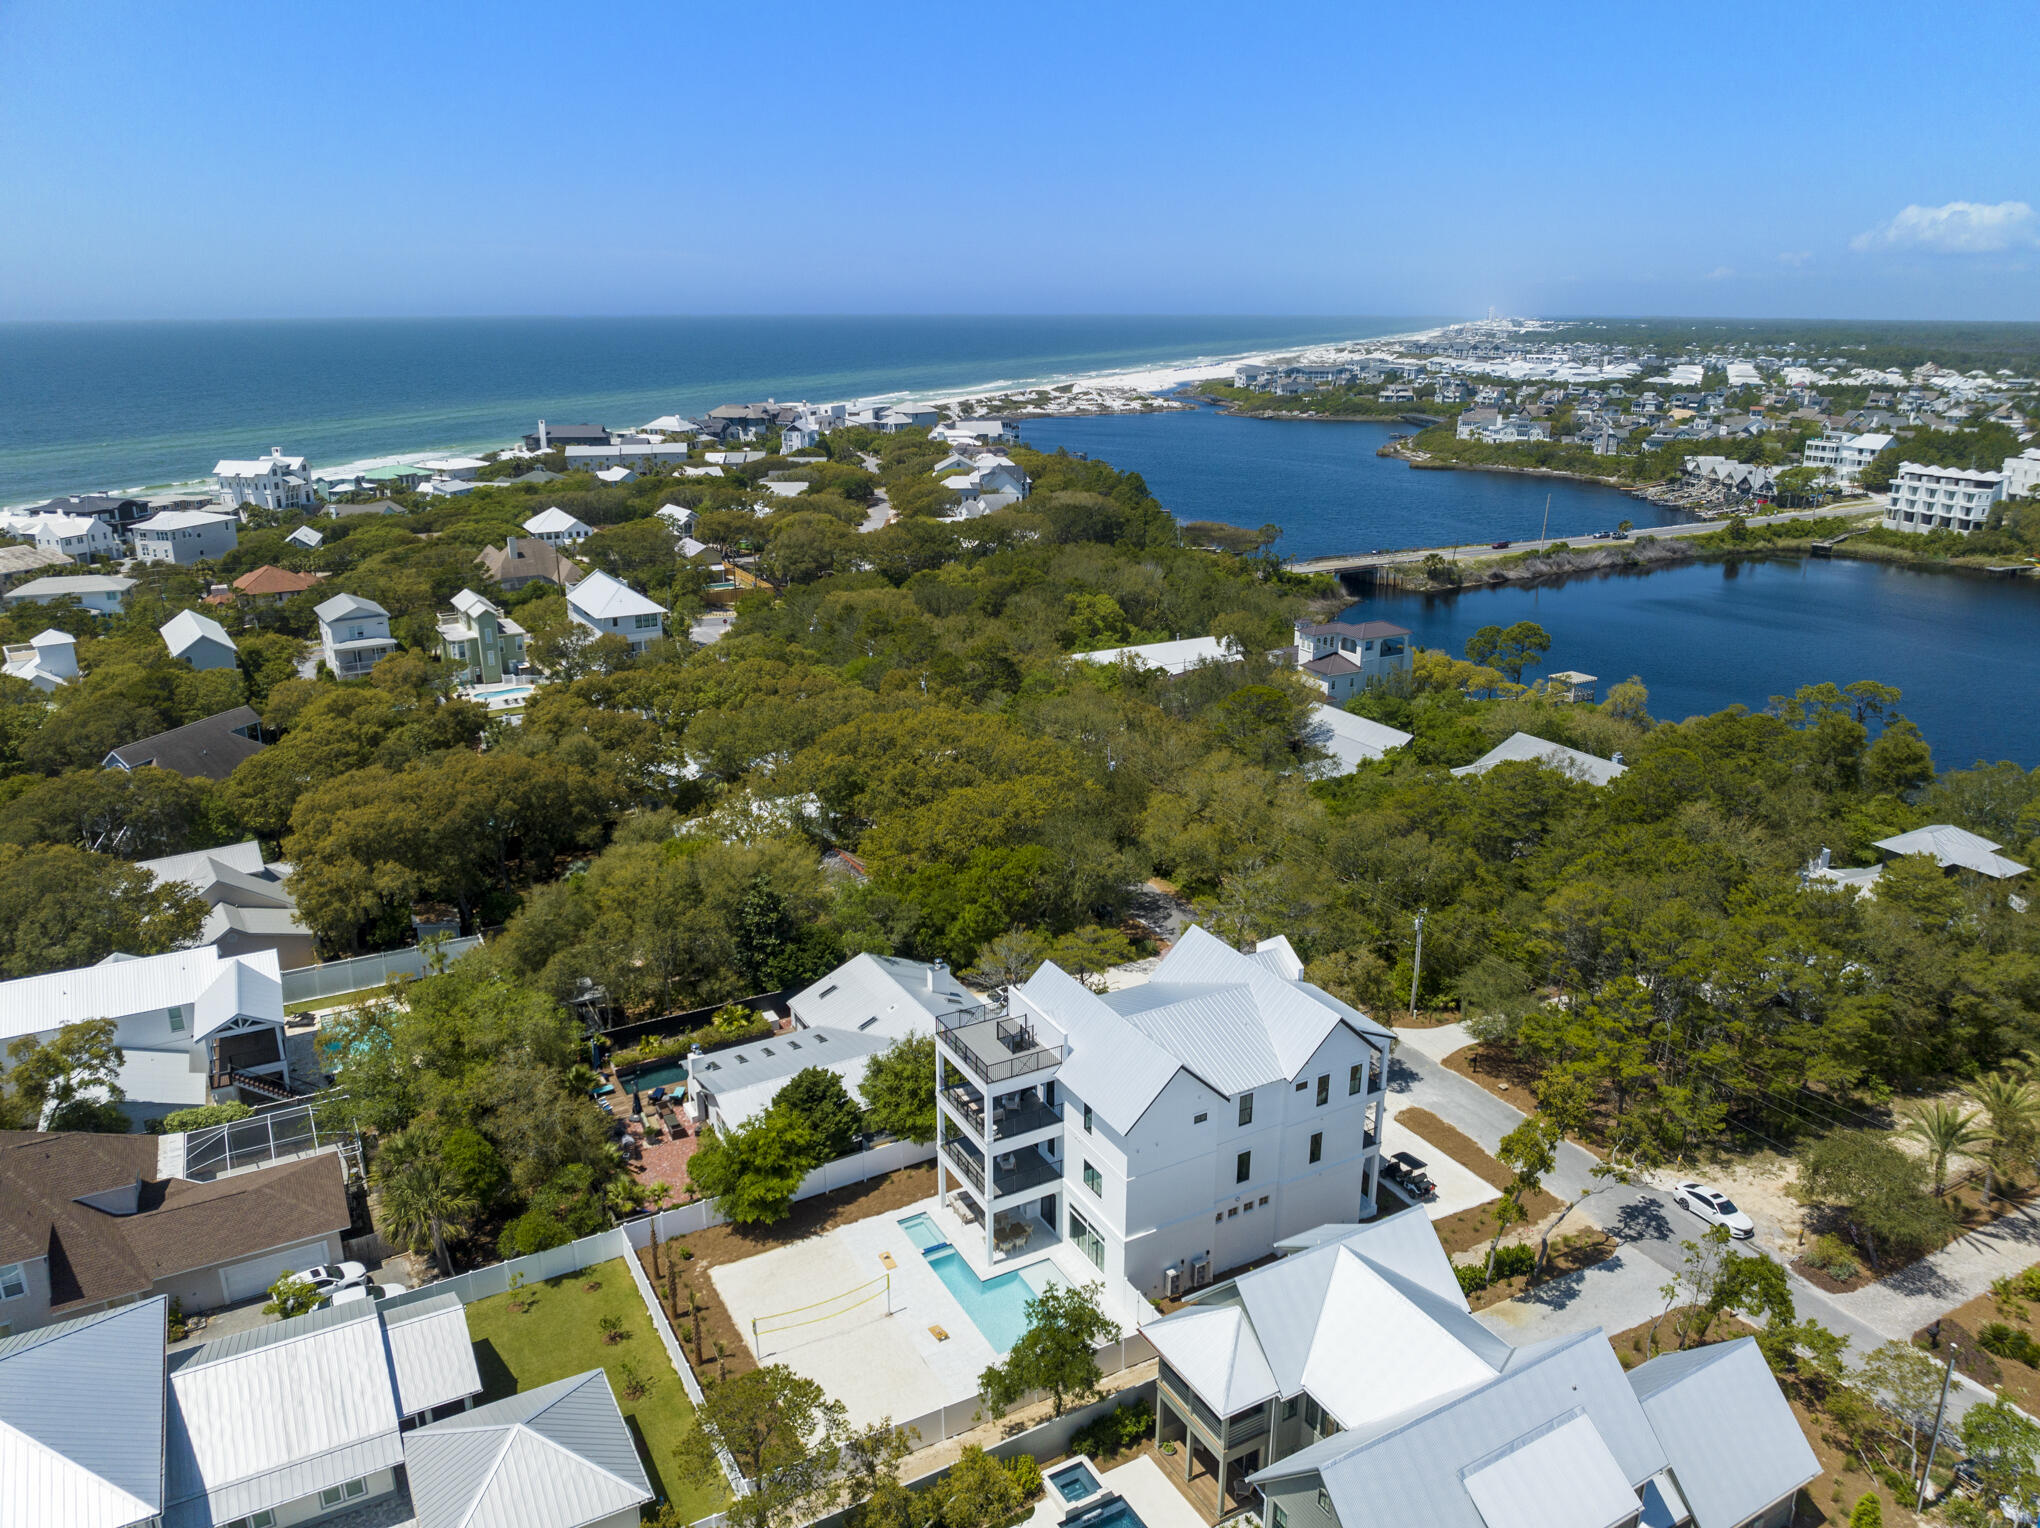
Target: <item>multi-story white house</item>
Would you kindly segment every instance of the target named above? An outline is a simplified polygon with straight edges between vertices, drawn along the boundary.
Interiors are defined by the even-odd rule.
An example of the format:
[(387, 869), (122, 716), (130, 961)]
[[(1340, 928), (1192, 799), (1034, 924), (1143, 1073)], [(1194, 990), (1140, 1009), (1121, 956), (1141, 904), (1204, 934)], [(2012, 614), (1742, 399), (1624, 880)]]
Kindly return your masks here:
[(1384, 621), (1318, 623), (1298, 622), (1295, 628), (1295, 660), (1300, 674), (1322, 690), (1333, 705), (1341, 705), (1372, 681), (1412, 669), (1411, 631)]
[(607, 573), (596, 571), (583, 578), (568, 591), (567, 600), (570, 618), (597, 635), (620, 635), (638, 652), (663, 636), (666, 609)]
[(542, 511), (523, 522), (522, 528), (525, 533), (555, 548), (562, 548), (580, 543), (594, 533), (592, 528), (568, 512), (555, 506)]
[(517, 623), (505, 615), (501, 608), (480, 593), (464, 589), (452, 597), (452, 609), (440, 616), (437, 625), (442, 657), (454, 672), (456, 683), (496, 683), (523, 665), (527, 632)]
[(79, 562), (102, 556), (110, 557), (119, 555), (123, 549), (120, 539), (104, 520), (88, 515), (50, 514), (29, 517), (23, 534), (32, 536), (39, 548), (64, 554)]
[(239, 508), (250, 504), (273, 510), (314, 507), (317, 499), (305, 457), (285, 455), (274, 446), (267, 456), (251, 460), (224, 459), (215, 464), (214, 474), (221, 502)]
[(376, 602), (343, 592), (317, 605), (313, 610), (319, 626), (322, 657), (336, 678), (347, 679), (366, 676), (376, 663), (396, 650), (397, 643), (390, 633), (388, 612)]
[(215, 559), (232, 551), (239, 540), (234, 516), (196, 511), (165, 511), (135, 525), (132, 532), (135, 555), (141, 559), (184, 565)]
[(1884, 433), (1854, 434), (1832, 432), (1807, 441), (1802, 454), (1802, 465), (1823, 469), (1839, 483), (1854, 483), (1868, 463), (1892, 443), (1894, 437)]
[(1921, 532), (1945, 528), (1965, 535), (1983, 526), (1993, 505), (2005, 496), (2006, 473), (1904, 462), (1893, 484), (1882, 524), (1887, 529)]
[(1001, 997), (937, 1017), (935, 1038), (949, 1085), (938, 1085), (938, 1195), (984, 1234), (987, 1263), (1028, 1243), (1041, 1228), (1072, 1243), (1107, 1277), (1155, 1296), (1188, 1290), (1269, 1253), (1280, 1239), (1317, 1225), (1370, 1217), (1375, 1202), (1389, 1032), (1304, 979), (1301, 963), (1284, 939), (1267, 940), (1245, 954), (1192, 927), (1142, 985), (1100, 995), (1051, 963)]
[(4, 649), (4, 663), (0, 669), (6, 676), (22, 680), (47, 694), (77, 678), (80, 672), (76, 654), (76, 638), (69, 633), (54, 629), (46, 629), (26, 643), (7, 645)]
[(2040, 493), (2040, 447), (2029, 447), (2016, 456), (2006, 458), (2002, 469), (2006, 480), (2004, 493), (2006, 497), (2030, 497)]

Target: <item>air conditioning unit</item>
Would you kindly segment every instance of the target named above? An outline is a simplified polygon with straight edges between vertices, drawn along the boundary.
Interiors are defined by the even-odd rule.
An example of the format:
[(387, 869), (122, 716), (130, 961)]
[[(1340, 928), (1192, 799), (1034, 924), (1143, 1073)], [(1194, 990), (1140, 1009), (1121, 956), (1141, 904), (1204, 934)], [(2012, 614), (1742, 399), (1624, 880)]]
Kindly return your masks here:
[(1179, 1297), (1181, 1293), (1181, 1269), (1173, 1266), (1165, 1270), (1165, 1296), (1172, 1299)]
[(1210, 1262), (1208, 1258), (1195, 1259), (1191, 1265), (1191, 1283), (1193, 1288), (1201, 1288), (1210, 1282)]

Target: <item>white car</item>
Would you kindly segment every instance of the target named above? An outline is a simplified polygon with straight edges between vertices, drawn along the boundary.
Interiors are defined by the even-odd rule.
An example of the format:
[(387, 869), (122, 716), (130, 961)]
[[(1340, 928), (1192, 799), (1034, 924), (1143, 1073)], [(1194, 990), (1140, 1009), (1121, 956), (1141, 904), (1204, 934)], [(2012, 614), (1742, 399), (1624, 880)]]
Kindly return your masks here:
[(339, 1291), (366, 1285), (369, 1281), (369, 1271), (364, 1263), (356, 1261), (347, 1261), (336, 1264), (312, 1266), (298, 1273), (296, 1277), (310, 1284), (320, 1296), (331, 1296)]
[(330, 1303), (336, 1306), (370, 1300), (381, 1300), (392, 1295), (406, 1292), (407, 1288), (404, 1284), (394, 1281), (384, 1284), (363, 1283), (342, 1288), (331, 1294)]
[(1754, 1223), (1727, 1195), (1695, 1182), (1682, 1182), (1675, 1186), (1672, 1196), (1676, 1203), (1710, 1224), (1725, 1227), (1734, 1239), (1748, 1239), (1754, 1236)]

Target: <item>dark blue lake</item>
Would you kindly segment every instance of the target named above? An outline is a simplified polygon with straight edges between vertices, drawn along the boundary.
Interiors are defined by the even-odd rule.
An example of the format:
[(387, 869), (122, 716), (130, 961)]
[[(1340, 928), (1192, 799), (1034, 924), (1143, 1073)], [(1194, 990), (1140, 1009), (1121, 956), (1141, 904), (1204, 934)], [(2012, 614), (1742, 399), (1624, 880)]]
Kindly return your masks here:
[[(1482, 625), (1534, 619), (1554, 637), (1547, 667), (1592, 672), (1606, 685), (1636, 674), (1649, 687), (1653, 715), (1675, 720), (1741, 703), (1756, 709), (1804, 684), (1875, 679), (1902, 689), (1902, 709), (1922, 728), (1942, 769), (1965, 767), (1979, 759), (2040, 763), (2040, 584), (1846, 561), (1774, 560), (1694, 564), (1659, 573), (1598, 575), (1541, 587), (1504, 586), (1443, 597), (1385, 592), (1359, 602), (1356, 613), (1409, 626), (1421, 645), (1461, 653), (1467, 636)], [(1143, 474), (1160, 501), (1180, 518), (1283, 525), (1282, 551), (1294, 556), (1535, 536), (1549, 493), (1552, 535), (1577, 535), (1632, 519), (1639, 527), (1660, 522), (1646, 502), (1592, 485), (1483, 472), (1414, 471), (1373, 451), (1397, 426), (1237, 419), (1202, 410), (1192, 413), (1028, 422), (1022, 435), (1039, 448), (1084, 451)]]

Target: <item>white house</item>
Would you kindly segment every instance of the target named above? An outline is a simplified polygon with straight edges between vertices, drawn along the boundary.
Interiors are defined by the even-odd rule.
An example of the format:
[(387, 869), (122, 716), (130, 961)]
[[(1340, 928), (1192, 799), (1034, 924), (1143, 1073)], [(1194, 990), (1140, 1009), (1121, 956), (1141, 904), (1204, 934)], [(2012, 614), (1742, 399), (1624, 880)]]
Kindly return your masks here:
[(1894, 442), (1891, 434), (1830, 432), (1806, 442), (1802, 455), (1802, 465), (1823, 469), (1839, 483), (1854, 483), (1870, 461)]
[(221, 557), (235, 548), (238, 538), (234, 516), (192, 511), (165, 511), (135, 525), (132, 532), (135, 555), (141, 559), (185, 565)]
[(523, 532), (557, 549), (577, 544), (593, 534), (593, 529), (568, 512), (556, 507), (541, 511), (523, 522)]
[(2016, 456), (2005, 458), (2002, 469), (2006, 480), (2004, 492), (2006, 497), (2030, 497), (2040, 494), (2040, 447), (2029, 447)]
[(291, 867), (286, 863), (265, 861), (259, 841), (252, 840), (137, 863), (163, 883), (178, 883), (205, 902), (209, 908), (198, 939), (227, 956), (273, 951), (282, 972), (316, 962), (315, 936), (300, 920), (287, 881)]
[(1096, 650), (1070, 655), (1077, 661), (1108, 666), (1126, 662), (1139, 668), (1158, 671), (1172, 676), (1186, 673), (1202, 664), (1235, 661), (1239, 654), (1229, 641), (1213, 637), (1198, 637)]
[(668, 503), (655, 512), (655, 517), (667, 524), (678, 535), (691, 535), (697, 526), (697, 517), (694, 510), (675, 504)]
[(1522, 762), (1533, 763), (1597, 786), (1604, 786), (1627, 771), (1619, 753), (1612, 761), (1517, 731), (1474, 762), (1450, 771), (1456, 777), (1482, 775), (1499, 764)]
[(1889, 501), (1881, 523), (1887, 529), (1922, 532), (1934, 529), (1949, 529), (1965, 535), (1985, 525), (1991, 507), (2005, 496), (2007, 477), (2005, 473), (1904, 462), (1890, 490)]
[(1323, 691), (1331, 705), (1341, 706), (1371, 682), (1410, 670), (1413, 662), (1409, 629), (1382, 621), (1314, 623), (1299, 621), (1295, 627), (1295, 659), (1299, 673)]
[(9, 607), (27, 603), (44, 603), (67, 597), (74, 599), (85, 609), (101, 614), (117, 614), (123, 609), (126, 596), (136, 583), (135, 579), (120, 575), (90, 574), (67, 574), (37, 578), (16, 586), (5, 593), (3, 602)]
[(1001, 996), (936, 1018), (938, 1051), (960, 1081), (938, 1091), (937, 1192), (963, 1219), (983, 1228), (987, 1262), (1043, 1231), (1069, 1241), (1116, 1287), (1119, 1279), (1152, 1296), (1190, 1290), (1269, 1253), (1279, 1240), (1313, 1226), (1372, 1216), (1377, 1185), (1389, 1031), (1310, 983), (1286, 939), (1266, 940), (1245, 954), (1193, 926), (1144, 983), (1100, 996), (1050, 962)]
[(284, 455), (274, 446), (267, 456), (251, 460), (224, 459), (215, 464), (214, 473), (221, 502), (236, 508), (253, 504), (271, 510), (311, 508), (317, 501), (305, 457)]
[(1268, 1528), (1540, 1528), (1593, 1524), (1600, 1528), (1785, 1528), (1797, 1494), (1821, 1469), (1753, 1338), (1663, 1355), (1627, 1372), (1598, 1328), (1516, 1349), (1470, 1314), (1450, 1264), (1423, 1210), (1413, 1208), (1366, 1225), (1330, 1224), (1283, 1243), (1284, 1257), (1203, 1293), (1141, 1331), (1158, 1353), (1157, 1441), (1176, 1446), (1162, 1461), (1190, 1482), (1199, 1471), (1220, 1484), (1210, 1519), (1247, 1507)]
[(319, 626), (322, 657), (336, 678), (347, 679), (366, 676), (376, 663), (396, 650), (397, 645), (390, 633), (388, 612), (376, 602), (343, 592), (317, 605), (313, 611)]
[(0, 669), (6, 676), (22, 680), (48, 694), (79, 676), (74, 637), (57, 629), (46, 629), (24, 644), (9, 644), (4, 649), (4, 667)]
[(1413, 740), (1413, 735), (1331, 705), (1312, 706), (1310, 728), (1311, 740), (1329, 756), (1309, 772), (1315, 778), (1328, 778), (1350, 774), (1363, 763), (1376, 761)]
[(127, 1096), (121, 1108), (135, 1121), (208, 1102), (247, 1098), (258, 1103), (290, 1096), (291, 1073), (284, 1038), (284, 1011), (277, 956), (269, 951), (225, 958), (210, 945), (148, 957), (114, 956), (95, 966), (0, 982), (0, 1055), (12, 1042), (31, 1035), (46, 1042), (69, 1025), (88, 1019), (113, 1019), (124, 1060), (118, 1079)]
[(593, 474), (597, 481), (609, 486), (619, 486), (632, 481), (637, 477), (636, 471), (625, 465), (615, 465), (597, 471)]
[(1809, 878), (1859, 889), (1874, 895), (1874, 888), (1890, 861), (1909, 855), (1928, 855), (1946, 872), (1966, 871), (1993, 880), (2007, 881), (2028, 873), (2031, 868), (2000, 853), (2003, 845), (1951, 824), (1933, 824), (1874, 842), (1873, 846), (1884, 854), (1884, 862), (1872, 867), (1835, 867), (1826, 848), (1806, 872)]
[(567, 591), (569, 618), (598, 635), (622, 635), (636, 652), (663, 637), (666, 609), (607, 573), (598, 571), (589, 574)]
[(159, 633), (171, 656), (199, 670), (236, 668), (238, 663), (237, 647), (232, 638), (217, 621), (187, 609), (180, 612), (159, 628)]
[(324, 534), (308, 525), (304, 525), (293, 530), (285, 539), (286, 544), (305, 550), (316, 550), (323, 544)]
[(422, 461), (417, 466), (435, 477), (466, 481), (474, 480), (476, 473), (488, 464), (483, 459), (460, 456), (452, 456)]
[(118, 535), (102, 519), (87, 515), (49, 514), (30, 517), (27, 530), (41, 549), (61, 553), (79, 561), (101, 556), (118, 556), (123, 549)]

